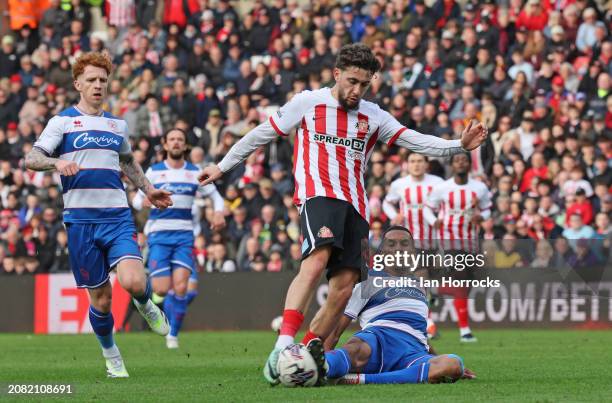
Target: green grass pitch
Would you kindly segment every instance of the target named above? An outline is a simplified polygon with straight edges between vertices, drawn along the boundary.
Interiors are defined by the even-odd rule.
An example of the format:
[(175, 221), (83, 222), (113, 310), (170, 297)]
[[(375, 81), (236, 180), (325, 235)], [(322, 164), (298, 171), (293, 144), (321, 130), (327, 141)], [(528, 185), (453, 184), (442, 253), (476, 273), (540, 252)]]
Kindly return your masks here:
[[(478, 380), (439, 385), (330, 386), (322, 388), (305, 388), (293, 389), (269, 387), (263, 380), (261, 369), (276, 336), (271, 332), (186, 332), (180, 335), (181, 350), (170, 351), (165, 348), (164, 339), (149, 333), (118, 334), (116, 338), (130, 374), (130, 379), (107, 379), (101, 353), (93, 335), (65, 336), (38, 336), (19, 334), (0, 334), (0, 400), (26, 401), (59, 400), (83, 401), (164, 402), (212, 401), (227, 402), (258, 401), (382, 402), (431, 401), (437, 402), (514, 401), (527, 402), (610, 401), (612, 397), (612, 331), (522, 330), (481, 330), (477, 332), (479, 343), (466, 345), (459, 343), (457, 330), (446, 329), (434, 345), (440, 353), (453, 352), (464, 357), (466, 365), (477, 373)], [(74, 392), (73, 396), (7, 396), (6, 390), (9, 383), (72, 383)]]

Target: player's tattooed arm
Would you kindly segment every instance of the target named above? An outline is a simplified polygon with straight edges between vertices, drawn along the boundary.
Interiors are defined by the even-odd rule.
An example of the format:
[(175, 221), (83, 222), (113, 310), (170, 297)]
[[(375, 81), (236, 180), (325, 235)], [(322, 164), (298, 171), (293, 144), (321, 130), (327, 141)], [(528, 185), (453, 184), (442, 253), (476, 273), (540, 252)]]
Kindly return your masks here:
[(153, 186), (144, 173), (139, 163), (135, 161), (131, 153), (122, 153), (120, 156), (120, 167), (125, 174), (136, 187), (144, 193), (152, 204), (158, 208), (166, 208), (172, 205), (171, 193), (162, 189), (157, 189)]
[(26, 156), (25, 163), (26, 168), (35, 171), (50, 171), (57, 170), (61, 175), (68, 176), (76, 175), (79, 170), (78, 164), (72, 161), (63, 160), (56, 158), (49, 157), (43, 149), (35, 146)]
[(139, 190), (146, 194), (153, 186), (145, 175), (140, 165), (134, 159), (132, 153), (120, 154), (120, 167), (123, 172)]

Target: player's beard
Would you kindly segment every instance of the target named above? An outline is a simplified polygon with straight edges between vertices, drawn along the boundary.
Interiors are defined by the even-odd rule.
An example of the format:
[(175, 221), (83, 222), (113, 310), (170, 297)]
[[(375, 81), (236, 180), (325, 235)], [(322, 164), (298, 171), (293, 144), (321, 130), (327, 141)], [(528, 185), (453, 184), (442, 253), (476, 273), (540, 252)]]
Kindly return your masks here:
[(179, 160), (183, 158), (184, 154), (184, 152), (183, 151), (171, 150), (168, 153), (168, 158), (175, 160)]
[(338, 94), (338, 101), (339, 103), (342, 107), (343, 108), (347, 110), (352, 110), (357, 108), (360, 102), (359, 98), (355, 104), (349, 104), (349, 103), (342, 89), (340, 88), (339, 87)]
[(463, 181), (467, 181), (468, 177), (468, 170), (460, 172), (459, 172), (456, 174), (458, 178), (462, 180)]

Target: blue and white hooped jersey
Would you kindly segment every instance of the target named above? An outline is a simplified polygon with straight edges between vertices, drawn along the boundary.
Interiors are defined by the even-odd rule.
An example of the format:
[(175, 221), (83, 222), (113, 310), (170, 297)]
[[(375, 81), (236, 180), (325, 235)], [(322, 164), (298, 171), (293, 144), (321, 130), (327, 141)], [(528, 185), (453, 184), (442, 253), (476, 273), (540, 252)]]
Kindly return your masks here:
[[(197, 225), (194, 215), (197, 219), (199, 210), (195, 204), (196, 196), (203, 197), (210, 197), (213, 202), (215, 211), (223, 211), (223, 199), (218, 192), (214, 184), (210, 184), (203, 187), (199, 185), (198, 178), (200, 171), (199, 167), (186, 161), (182, 168), (172, 169), (163, 161), (153, 165), (147, 170), (146, 175), (155, 188), (167, 190), (172, 193), (173, 206), (162, 210), (152, 206), (148, 221), (145, 227), (145, 234), (150, 237), (150, 234), (157, 233), (155, 237), (166, 236), (160, 232), (169, 231), (188, 231), (192, 234)], [(132, 202), (135, 208), (140, 209), (145, 196), (140, 190)], [(165, 234), (169, 237), (177, 235)]]
[(88, 115), (80, 111), (75, 105), (64, 110), (50, 120), (34, 146), (43, 150), (49, 155), (58, 156), (60, 160), (74, 161), (79, 165), (80, 169), (76, 176), (61, 176), (64, 207), (64, 221), (68, 223), (99, 223), (132, 220), (131, 214), (121, 177), (119, 155), (131, 152), (128, 136), (127, 123), (123, 120), (105, 112), (98, 116)]
[(406, 286), (398, 287), (380, 287), (381, 283), (376, 283), (382, 279), (389, 279), (396, 280), (400, 278), (385, 275), (381, 272), (369, 276), (367, 280), (356, 285), (345, 310), (344, 314), (353, 319), (358, 318), (362, 329), (374, 326), (379, 326), (393, 328), (409, 334), (418, 340), (427, 347), (427, 329), (428, 305), (426, 292), (423, 288)]

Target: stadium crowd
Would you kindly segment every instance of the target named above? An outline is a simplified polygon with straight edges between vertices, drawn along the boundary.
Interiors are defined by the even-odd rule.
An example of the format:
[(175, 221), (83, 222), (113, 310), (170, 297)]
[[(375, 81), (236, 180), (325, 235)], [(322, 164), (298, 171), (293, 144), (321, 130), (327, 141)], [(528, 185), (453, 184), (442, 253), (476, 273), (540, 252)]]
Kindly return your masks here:
[[(496, 267), (550, 267), (566, 261), (581, 268), (607, 258), (610, 249), (612, 200), (612, 2), (586, 0), (488, 0), (461, 2), (453, 0), (335, 1), (254, 0), (245, 11), (229, 0), (180, 0), (51, 0), (37, 6), (35, 1), (8, 2), (11, 30), (1, 38), (0, 56), (0, 274), (60, 272), (69, 270), (66, 234), (61, 221), (62, 193), (58, 175), (24, 170), (22, 160), (51, 117), (75, 101), (70, 65), (80, 51), (109, 51), (116, 68), (110, 80), (107, 110), (128, 122), (135, 157), (145, 169), (162, 158), (160, 136), (171, 127), (182, 127), (189, 135), (191, 162), (201, 166), (220, 161), (235, 142), (298, 91), (333, 85), (334, 57), (343, 44), (360, 41), (371, 47), (383, 65), (365, 98), (388, 110), (408, 128), (447, 138), (456, 138), (471, 118), (485, 121), (491, 135), (484, 146), (472, 152), (472, 176), (488, 183), (494, 204), (493, 216), (482, 224), (481, 235)], [(219, 233), (208, 229), (213, 212), (209, 201), (202, 201), (200, 232), (193, 251), (201, 272), (298, 270), (301, 253), (298, 210), (292, 205), (292, 140), (280, 137), (254, 154), (216, 185), (225, 199), (227, 227)], [(390, 223), (380, 207), (391, 180), (406, 174), (405, 150), (379, 144), (372, 156), (367, 179), (371, 217), (371, 241), (375, 246)], [(448, 162), (431, 160), (430, 172), (446, 177)], [(139, 230), (143, 229), (148, 211), (134, 211)], [(533, 248), (519, 247), (525, 238), (536, 242)], [(145, 236), (140, 232), (139, 239), (146, 257)], [(135, 191), (126, 181), (130, 200)]]

